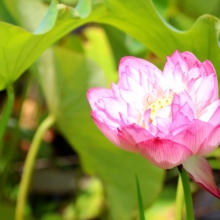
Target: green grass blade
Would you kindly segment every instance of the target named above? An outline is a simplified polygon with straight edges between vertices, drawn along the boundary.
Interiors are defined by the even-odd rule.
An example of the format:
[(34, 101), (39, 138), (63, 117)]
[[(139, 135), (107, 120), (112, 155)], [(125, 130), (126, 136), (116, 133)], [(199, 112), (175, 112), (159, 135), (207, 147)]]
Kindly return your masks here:
[(137, 192), (138, 200), (139, 212), (140, 220), (145, 220), (144, 209), (142, 199), (141, 192), (139, 184), (139, 181), (137, 175), (136, 176), (136, 182)]

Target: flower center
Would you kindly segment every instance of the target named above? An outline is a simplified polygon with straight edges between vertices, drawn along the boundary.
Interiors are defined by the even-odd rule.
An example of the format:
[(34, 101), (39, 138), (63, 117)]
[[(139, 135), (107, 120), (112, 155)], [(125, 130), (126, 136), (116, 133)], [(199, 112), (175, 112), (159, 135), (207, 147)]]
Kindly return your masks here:
[(151, 123), (155, 118), (159, 110), (171, 104), (172, 103), (173, 97), (169, 97), (171, 98), (164, 98), (158, 99), (149, 106), (148, 109), (151, 109), (150, 120)]

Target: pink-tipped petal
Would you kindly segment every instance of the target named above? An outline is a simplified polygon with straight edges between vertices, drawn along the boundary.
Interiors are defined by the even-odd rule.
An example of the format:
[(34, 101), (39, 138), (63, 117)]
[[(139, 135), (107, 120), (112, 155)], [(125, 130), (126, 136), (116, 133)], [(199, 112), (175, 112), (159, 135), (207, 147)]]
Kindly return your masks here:
[(218, 125), (218, 126), (214, 128), (206, 138), (202, 144), (202, 145), (198, 153), (197, 154), (202, 156), (208, 154), (214, 150), (219, 146), (220, 142), (220, 125)]
[(102, 133), (115, 145), (125, 150), (132, 152), (136, 152), (134, 145), (133, 145), (124, 137), (120, 134), (119, 135), (116, 129), (116, 131), (110, 128), (107, 124), (103, 123), (97, 118), (93, 116), (92, 117), (95, 123)]
[(181, 131), (180, 129), (181, 127), (184, 128), (186, 127), (182, 125), (186, 125), (186, 126), (192, 122), (188, 119), (189, 118), (180, 112), (179, 112), (173, 117), (171, 126), (170, 127), (170, 132), (171, 130), (173, 134), (176, 134)]
[(213, 124), (215, 126), (220, 125), (220, 105), (216, 110), (214, 114), (213, 114), (209, 120), (209, 123)]
[(211, 104), (202, 110), (199, 115), (199, 119), (202, 121), (208, 122), (214, 125), (218, 124), (219, 123), (220, 109), (220, 100), (217, 100), (215, 101)]
[(136, 124), (133, 124), (120, 128), (120, 132), (134, 145), (135, 145), (140, 142), (148, 140), (152, 138), (154, 138), (153, 135), (148, 132), (148, 131), (141, 127)]
[(167, 57), (167, 61), (164, 68), (164, 71), (163, 71), (165, 75), (171, 73), (169, 74), (173, 74), (173, 71), (171, 72), (170, 70), (174, 70), (174, 68), (178, 65), (179, 65), (181, 70), (183, 71), (181, 72), (186, 72), (188, 71), (188, 67), (187, 64), (184, 59), (181, 53), (177, 51), (176, 51), (170, 56), (172, 57)]
[(122, 75), (118, 83), (119, 89), (122, 88), (126, 90), (130, 90), (134, 92), (135, 94), (136, 92), (136, 95), (144, 96), (144, 90), (138, 82), (131, 77), (132, 76), (127, 75), (127, 72), (123, 74)]
[(183, 164), (184, 169), (188, 172), (189, 175), (192, 179), (194, 181), (204, 189), (211, 193), (212, 194), (216, 197), (220, 199), (220, 192), (214, 181), (214, 180), (211, 168), (209, 164), (205, 158), (200, 156), (193, 156), (189, 158), (183, 163)]
[[(125, 82), (124, 77), (125, 74), (127, 78), (128, 76), (132, 78), (138, 83), (140, 84), (145, 91), (146, 92), (150, 92), (151, 90), (152, 85), (162, 87), (164, 90), (166, 87), (166, 81), (161, 72), (158, 68), (151, 63), (145, 60), (138, 58), (130, 56), (126, 56), (128, 57), (124, 57), (120, 60), (119, 69), (119, 84), (124, 83)], [(125, 86), (129, 85), (127, 83)]]
[[(197, 110), (199, 111), (205, 107), (207, 107), (203, 104), (199, 104), (201, 103), (205, 103), (209, 104), (216, 100), (216, 86), (217, 88), (216, 82), (217, 84), (216, 74), (214, 73), (207, 76), (201, 77), (202, 81), (200, 82), (198, 86), (197, 85), (197, 80), (194, 85), (196, 90), (196, 104), (202, 106)], [(204, 88), (210, 88), (205, 90)]]
[[(120, 113), (125, 114), (127, 113), (127, 107), (123, 101), (115, 98), (103, 98), (96, 103), (97, 106), (110, 117), (114, 119), (120, 119)], [(112, 107), (113, 105), (114, 107), (114, 108)]]
[(138, 143), (137, 146), (141, 155), (142, 155), (149, 161), (155, 165), (161, 168), (166, 169), (170, 169), (183, 163), (188, 157), (192, 155), (192, 152), (185, 146), (181, 144), (173, 142), (173, 141), (165, 139), (159, 138), (156, 138)]
[(190, 69), (196, 64), (194, 63), (201, 62), (190, 52), (186, 52), (188, 51), (184, 52), (181, 53), (177, 51), (176, 52), (172, 54), (171, 58), (175, 63), (179, 62), (181, 65), (183, 70), (186, 70), (183, 68), (185, 63), (187, 64), (188, 69)]
[(192, 101), (190, 98), (189, 94), (186, 92), (179, 95), (175, 95), (172, 102), (171, 106), (172, 118), (172, 123), (170, 127), (170, 130), (174, 135), (178, 133), (184, 128), (187, 127), (184, 125), (190, 125), (195, 116), (194, 110), (192, 105)]
[[(131, 67), (130, 71), (132, 71), (132, 69), (139, 70), (141, 71), (142, 70), (144, 71), (150, 68), (150, 69), (154, 69), (160, 72), (161, 72), (158, 68), (151, 63), (145, 60), (138, 58), (130, 56), (125, 56), (127, 57), (123, 57), (120, 61), (119, 68), (119, 78), (125, 72), (127, 67)], [(139, 77), (135, 77), (136, 79)], [(135, 74), (134, 72), (133, 74)]]
[(212, 131), (213, 127), (211, 124), (197, 120), (194, 120), (188, 125), (186, 129), (182, 131), (178, 134), (173, 137), (173, 141), (183, 144), (189, 148), (193, 153), (194, 154), (199, 154), (199, 152), (202, 152), (201, 146), (204, 140), (207, 136)]
[(190, 69), (194, 66), (196, 62), (198, 62), (197, 58), (191, 53), (190, 52), (186, 52), (180, 53), (179, 51), (175, 51), (171, 56), (172, 57), (167, 57), (167, 61), (165, 65), (164, 70), (163, 72), (166, 77), (172, 76), (173, 74), (174, 67), (178, 64), (180, 65), (181, 69), (184, 74), (187, 74), (189, 69)]
[(169, 133), (169, 130), (171, 122), (171, 116), (170, 118), (166, 118), (156, 117), (156, 126), (159, 132), (160, 130), (161, 134), (162, 135), (157, 135), (161, 137), (164, 136)]
[(204, 68), (205, 68), (206, 74), (208, 75), (214, 73), (216, 73), (215, 69), (211, 62), (208, 60), (207, 60), (202, 63)]
[(191, 52), (186, 52), (188, 51), (184, 52), (183, 51), (182, 55), (184, 59), (187, 64), (189, 69), (194, 68), (192, 67), (196, 66), (201, 63)]
[(120, 88), (120, 90), (119, 90), (121, 98), (127, 103), (133, 103), (137, 102), (137, 101), (141, 103), (142, 100), (141, 97), (138, 97), (137, 99), (137, 95), (134, 91), (130, 90), (127, 90)]
[(96, 102), (101, 98), (113, 97), (113, 93), (112, 91), (108, 89), (98, 88), (92, 88), (88, 90), (87, 94), (87, 98), (89, 102), (92, 109), (95, 110), (97, 109)]
[(109, 118), (108, 114), (107, 116), (105, 112), (101, 111), (91, 111), (91, 115), (93, 119), (96, 118), (94, 119), (98, 119), (103, 123), (104, 123), (109, 127), (113, 129), (114, 128), (115, 130), (118, 126), (118, 121), (116, 120), (112, 120), (112, 118)]

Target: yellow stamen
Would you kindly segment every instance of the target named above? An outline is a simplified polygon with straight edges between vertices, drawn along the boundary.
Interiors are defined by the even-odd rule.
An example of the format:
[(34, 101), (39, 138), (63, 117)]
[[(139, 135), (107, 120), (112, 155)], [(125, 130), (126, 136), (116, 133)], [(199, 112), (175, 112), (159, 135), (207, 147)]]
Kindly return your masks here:
[(156, 116), (158, 111), (163, 108), (171, 104), (172, 102), (173, 97), (169, 98), (162, 98), (158, 100), (157, 100), (153, 103), (150, 105), (148, 109), (151, 109), (150, 122), (151, 123), (152, 123)]

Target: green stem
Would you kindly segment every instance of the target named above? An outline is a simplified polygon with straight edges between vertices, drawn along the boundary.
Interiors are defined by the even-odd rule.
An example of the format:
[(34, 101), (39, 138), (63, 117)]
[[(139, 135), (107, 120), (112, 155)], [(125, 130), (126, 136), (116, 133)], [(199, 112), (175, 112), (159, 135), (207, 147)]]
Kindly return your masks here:
[(182, 220), (182, 213), (184, 198), (183, 186), (182, 185), (181, 176), (179, 176), (178, 181), (177, 192), (176, 196), (175, 211), (175, 220)]
[[(1, 141), (5, 130), (7, 126), (8, 121), (13, 108), (14, 100), (14, 90), (12, 85), (10, 85), (6, 88), (7, 94), (7, 100), (2, 113), (0, 120), (0, 141)], [(2, 148), (1, 150), (0, 148), (0, 156), (1, 154)], [(2, 144), (1, 146), (3, 146)]]
[(194, 220), (194, 216), (193, 207), (192, 197), (190, 188), (189, 179), (187, 172), (182, 168), (181, 172), (180, 173), (181, 178), (183, 187), (185, 200), (186, 210), (187, 220)]
[(43, 136), (45, 131), (54, 123), (55, 119), (52, 115), (49, 115), (41, 124), (38, 128), (34, 137), (28, 153), (27, 157), (25, 161), (23, 173), (19, 189), (19, 192), (17, 202), (15, 217), (16, 220), (23, 220), (24, 218), (24, 211), (26, 203), (30, 182), (35, 160), (39, 149), (42, 137)]
[[(3, 199), (4, 191), (6, 183), (7, 185), (8, 177), (9, 173), (11, 164), (13, 159), (14, 159), (16, 153), (17, 153), (16, 149), (17, 149), (20, 136), (20, 133), (19, 120), (16, 120), (14, 128), (12, 132), (13, 139), (10, 142), (8, 146), (7, 145), (8, 150), (6, 156), (4, 153), (4, 157), (5, 161), (3, 165), (2, 166), (2, 170), (0, 170), (0, 201)], [(24, 88), (22, 91), (20, 105), (19, 103), (18, 114), (19, 118), (20, 118), (22, 107), (22, 105), (26, 97), (27, 90), (29, 85), (30, 85), (31, 75), (31, 74), (27, 74), (25, 79)]]

